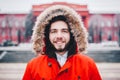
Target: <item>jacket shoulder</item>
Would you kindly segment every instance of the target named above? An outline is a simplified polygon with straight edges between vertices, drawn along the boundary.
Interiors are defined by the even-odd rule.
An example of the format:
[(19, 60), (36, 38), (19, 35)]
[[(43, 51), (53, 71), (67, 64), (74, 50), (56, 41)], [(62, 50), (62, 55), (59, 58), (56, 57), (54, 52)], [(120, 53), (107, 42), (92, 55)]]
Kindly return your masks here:
[(40, 55), (36, 57), (35, 57), (28, 62), (29, 65), (34, 65), (39, 64), (46, 60), (47, 60), (47, 56), (45, 55)]
[(80, 53), (76, 54), (75, 57), (74, 55), (75, 59), (79, 60), (79, 62), (90, 63), (94, 63), (94, 60), (90, 57), (84, 54), (78, 54)]

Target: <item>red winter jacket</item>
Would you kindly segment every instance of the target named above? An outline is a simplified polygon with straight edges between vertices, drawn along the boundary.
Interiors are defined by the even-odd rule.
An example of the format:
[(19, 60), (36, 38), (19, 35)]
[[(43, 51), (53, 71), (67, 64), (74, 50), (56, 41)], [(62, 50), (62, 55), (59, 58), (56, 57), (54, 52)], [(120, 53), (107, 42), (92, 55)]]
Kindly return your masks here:
[(99, 73), (97, 68), (93, 60), (85, 55), (81, 54), (78, 54), (78, 53), (74, 55), (69, 57), (68, 58), (66, 62), (63, 67), (60, 67), (56, 59), (52, 58), (50, 58), (46, 55), (42, 55), (35, 58), (30, 61), (27, 65), (26, 70), (25, 72), (22, 80), (102, 80)]

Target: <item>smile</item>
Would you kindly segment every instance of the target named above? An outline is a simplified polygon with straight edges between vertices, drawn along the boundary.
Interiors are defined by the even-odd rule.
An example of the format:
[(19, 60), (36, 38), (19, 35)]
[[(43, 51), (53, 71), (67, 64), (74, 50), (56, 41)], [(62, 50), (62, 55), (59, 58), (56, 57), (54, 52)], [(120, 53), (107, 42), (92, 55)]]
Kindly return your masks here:
[(53, 41), (53, 42), (58, 44), (65, 43), (65, 41)]

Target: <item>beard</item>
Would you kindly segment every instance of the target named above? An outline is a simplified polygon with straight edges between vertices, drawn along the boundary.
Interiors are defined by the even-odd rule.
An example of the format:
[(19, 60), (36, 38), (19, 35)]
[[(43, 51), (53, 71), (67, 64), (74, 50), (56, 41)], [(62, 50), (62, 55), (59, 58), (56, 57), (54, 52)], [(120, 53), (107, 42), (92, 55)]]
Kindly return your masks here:
[(60, 52), (67, 51), (69, 47), (69, 41), (65, 46), (63, 49), (61, 44), (60, 46), (59, 44), (59, 48), (57, 50), (53, 44), (51, 44), (52, 46), (55, 51), (56, 52)]

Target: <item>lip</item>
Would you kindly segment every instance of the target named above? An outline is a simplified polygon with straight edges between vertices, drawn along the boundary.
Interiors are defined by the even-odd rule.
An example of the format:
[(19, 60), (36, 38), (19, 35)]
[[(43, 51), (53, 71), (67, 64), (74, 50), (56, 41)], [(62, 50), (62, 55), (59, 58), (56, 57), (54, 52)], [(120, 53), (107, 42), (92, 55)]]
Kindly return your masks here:
[(59, 40), (55, 41), (52, 42), (56, 43), (64, 43), (66, 41), (62, 41)]

